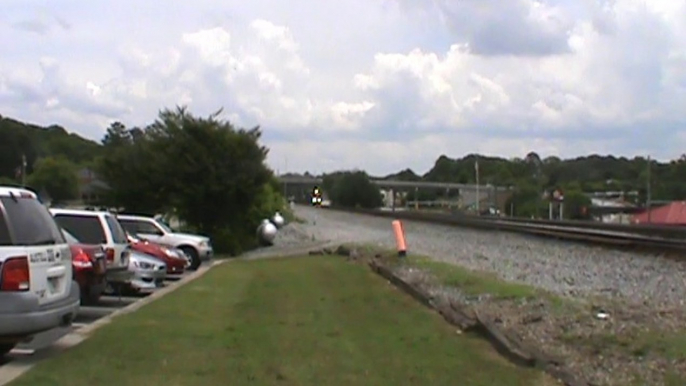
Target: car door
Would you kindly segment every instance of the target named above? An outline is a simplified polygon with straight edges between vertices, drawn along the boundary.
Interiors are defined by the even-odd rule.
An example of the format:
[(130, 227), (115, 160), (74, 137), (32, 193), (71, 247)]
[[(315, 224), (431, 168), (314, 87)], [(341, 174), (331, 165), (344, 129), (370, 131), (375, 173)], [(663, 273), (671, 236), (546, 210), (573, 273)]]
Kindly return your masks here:
[(110, 244), (113, 248), (115, 252), (115, 260), (114, 265), (119, 267), (128, 266), (128, 256), (130, 252), (130, 246), (124, 230), (115, 217), (109, 214), (103, 215), (106, 225), (108, 233), (107, 237)]
[(7, 256), (24, 256), (28, 257), (29, 273), (29, 290), (38, 296), (39, 305), (46, 304), (64, 299), (69, 295), (72, 277), (72, 258), (70, 249), (55, 221), (46, 208), (37, 199), (30, 197), (1, 197), (3, 222), (11, 236), (11, 250), (7, 251)]
[(150, 241), (157, 243), (164, 243), (164, 232), (155, 225), (153, 221), (136, 220), (136, 227), (139, 235), (144, 238)]

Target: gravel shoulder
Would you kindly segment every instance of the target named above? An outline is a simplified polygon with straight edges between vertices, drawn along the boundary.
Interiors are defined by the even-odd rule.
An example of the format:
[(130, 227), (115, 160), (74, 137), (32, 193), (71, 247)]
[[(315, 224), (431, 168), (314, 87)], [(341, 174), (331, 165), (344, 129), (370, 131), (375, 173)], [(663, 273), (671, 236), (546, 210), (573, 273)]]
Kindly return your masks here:
[[(492, 272), (504, 280), (524, 283), (562, 295), (576, 297), (598, 296), (616, 298), (633, 303), (648, 303), (661, 307), (682, 307), (686, 298), (686, 258), (682, 261), (644, 253), (624, 251), (503, 232), (492, 232), (407, 221), (403, 221), (409, 252), (430, 256), (440, 261), (463, 266), (470, 269)], [(297, 206), (294, 213), (307, 223), (297, 224), (298, 232), (312, 238), (343, 243), (349, 242), (370, 243), (382, 247), (393, 248), (395, 244), (390, 221), (384, 218), (317, 209), (305, 206)]]
[[(570, 368), (593, 385), (682, 385), (686, 379), (686, 334), (683, 323), (686, 314), (683, 303), (686, 293), (686, 262), (643, 253), (622, 251), (501, 232), (493, 232), (403, 221), (410, 254), (429, 256), (437, 265), (402, 272), (427, 286), (436, 294), (470, 302), (483, 314), (488, 315), (504, 329), (551, 355), (563, 358)], [(294, 213), (305, 222), (290, 229), (300, 238), (324, 242), (356, 244), (389, 250), (395, 247), (389, 219), (297, 206)], [(485, 276), (504, 283), (517, 283), (539, 291), (541, 296), (532, 298), (524, 295), (532, 292), (519, 290), (511, 297), (490, 296), (501, 289), (497, 284), (465, 289), (459, 283), (487, 280)], [(452, 267), (459, 267), (462, 271), (448, 280), (440, 279)]]

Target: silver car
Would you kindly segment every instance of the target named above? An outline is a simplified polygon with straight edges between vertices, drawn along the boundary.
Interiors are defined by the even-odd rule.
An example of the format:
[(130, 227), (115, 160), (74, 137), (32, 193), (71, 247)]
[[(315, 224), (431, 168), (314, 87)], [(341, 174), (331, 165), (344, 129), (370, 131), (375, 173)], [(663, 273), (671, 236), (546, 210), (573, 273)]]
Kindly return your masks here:
[(137, 291), (157, 288), (162, 286), (167, 274), (167, 268), (165, 262), (150, 255), (138, 252), (131, 252), (129, 263), (129, 270), (133, 272), (134, 275), (132, 279), (129, 283), (133, 290), (137, 290)]
[(109, 286), (107, 293), (130, 292), (139, 292), (145, 290), (150, 290), (162, 287), (167, 275), (166, 271), (167, 269), (166, 264), (161, 260), (147, 254), (135, 251), (130, 252), (128, 270), (134, 275), (126, 284), (124, 288), (117, 288)]

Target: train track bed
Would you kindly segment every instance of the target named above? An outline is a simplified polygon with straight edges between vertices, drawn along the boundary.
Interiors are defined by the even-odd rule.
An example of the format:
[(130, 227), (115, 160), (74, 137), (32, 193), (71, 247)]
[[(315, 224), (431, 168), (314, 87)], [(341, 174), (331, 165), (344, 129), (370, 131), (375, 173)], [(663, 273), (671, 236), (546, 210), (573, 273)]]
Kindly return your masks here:
[[(686, 259), (665, 258), (680, 252), (659, 252), (649, 247), (607, 248), (608, 244), (598, 245), (512, 232), (500, 232), (472, 227), (456, 227), (450, 223), (436, 224), (424, 221), (404, 220), (404, 225), (410, 256), (429, 256), (440, 270), (428, 273), (420, 267), (398, 267), (400, 273), (424, 283), (435, 293), (464, 301), (477, 307), (480, 312), (498, 321), (498, 326), (564, 360), (577, 373), (597, 385), (681, 385), (686, 377), (686, 339), (684, 305), (686, 298)], [(299, 230), (316, 239), (361, 244), (371, 248), (394, 249), (395, 245), (391, 224), (392, 216), (383, 217), (298, 206), (295, 214), (307, 221), (299, 225)], [(436, 282), (442, 272), (450, 272), (454, 269), (452, 278)], [(513, 296), (496, 296), (503, 288), (502, 283), (506, 283), (504, 292)], [(466, 282), (468, 288), (460, 288), (458, 284)], [(522, 296), (530, 293), (532, 288), (536, 296)], [(638, 383), (630, 383), (628, 379), (639, 379)]]
[(663, 253), (669, 252), (672, 256), (676, 256), (680, 253), (686, 253), (686, 229), (662, 226), (634, 226), (575, 221), (566, 221), (558, 222), (543, 220), (530, 220), (515, 218), (481, 217), (432, 212), (406, 210), (400, 211), (356, 209), (349, 209), (331, 207), (327, 210), (350, 212), (388, 218), (395, 218), (437, 224), (481, 229), (505, 231), (578, 242), (620, 248), (639, 248), (644, 252)]
[(459, 305), (467, 316), (492, 323), (512, 345), (546, 359), (558, 369), (562, 369), (584, 385), (681, 385), (686, 383), (686, 328), (683, 324), (686, 312), (683, 308), (665, 308), (657, 310), (652, 307), (599, 297), (591, 298), (577, 298), (561, 297), (533, 287), (499, 280), (491, 276), (442, 263), (437, 263), (432, 259), (415, 255), (399, 260), (393, 252), (369, 246), (351, 246), (365, 251), (361, 255), (380, 256), (396, 275), (432, 296), (436, 303)]

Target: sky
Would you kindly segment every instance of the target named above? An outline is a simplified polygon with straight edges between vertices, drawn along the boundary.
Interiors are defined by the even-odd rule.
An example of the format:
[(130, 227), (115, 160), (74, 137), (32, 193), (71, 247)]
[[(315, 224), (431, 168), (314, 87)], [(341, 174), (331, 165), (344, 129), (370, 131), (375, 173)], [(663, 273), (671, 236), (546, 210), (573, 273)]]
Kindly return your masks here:
[(58, 124), (89, 139), (100, 140), (110, 122), (119, 121), (130, 127), (151, 124), (161, 109), (184, 105), (194, 114), (204, 116), (223, 108), (222, 117), (242, 128), (261, 127), (270, 165), (276, 172), (320, 172), (358, 168), (378, 176), (409, 168), (424, 174), (441, 154), (456, 158), (472, 153), (506, 157), (524, 157), (529, 151), (566, 158), (594, 153), (674, 159), (686, 151), (686, 0), (341, 0), (337, 1), (297, 0), (195, 0), (191, 2), (152, 0), (82, 1), (3, 0), (0, 16), (0, 115), (42, 125)]

